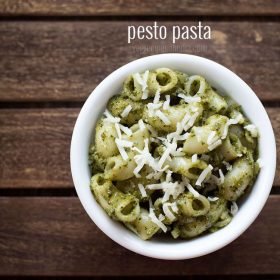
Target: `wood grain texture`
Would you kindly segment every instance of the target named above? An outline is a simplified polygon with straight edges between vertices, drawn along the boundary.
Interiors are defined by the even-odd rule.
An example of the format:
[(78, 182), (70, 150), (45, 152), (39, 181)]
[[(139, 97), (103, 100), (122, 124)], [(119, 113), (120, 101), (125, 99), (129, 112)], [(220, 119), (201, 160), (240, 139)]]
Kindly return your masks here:
[(193, 15), (266, 15), (279, 15), (280, 11), (279, 1), (275, 0), (256, 0), (252, 2), (245, 0), (232, 1), (204, 0), (200, 1), (190, 0), (177, 1), (164, 0), (160, 1), (136, 0), (128, 0), (124, 1), (120, 0), (70, 0), (47, 0), (43, 1), (37, 0), (2, 0), (0, 3), (0, 15), (45, 15), (50, 16), (55, 15), (72, 16), (80, 15), (84, 16), (109, 15)]
[(1, 160), (0, 167), (0, 187), (4, 188), (17, 187), (52, 187), (69, 187), (73, 186), (70, 172), (70, 165), (69, 160), (71, 135), (78, 111), (75, 109), (54, 109), (12, 110), (0, 110), (0, 156)]
[(176, 275), (180, 276), (187, 275), (222, 275), (275, 274), (280, 273), (280, 268), (279, 264), (280, 256), (279, 248), (280, 244), (279, 234), (280, 228), (280, 196), (270, 196), (265, 208), (252, 226), (240, 237), (230, 245), (210, 255), (190, 260), (180, 261), (165, 261), (152, 259), (135, 254), (123, 248), (112, 241), (95, 226), (82, 208), (78, 198), (0, 198), (0, 275), (57, 275), (129, 276)]
[[(54, 109), (0, 109), (0, 188), (68, 188), (73, 186), (70, 170), (69, 156), (71, 136), (74, 124), (79, 111), (78, 109), (65, 109), (58, 108)], [(280, 186), (280, 108), (267, 108), (276, 135), (278, 160), (276, 175), (274, 185)]]
[[(84, 101), (97, 84), (115, 69), (131, 61), (141, 57), (153, 54), (171, 52), (196, 54), (212, 59), (224, 65), (234, 71), (250, 85), (262, 100), (280, 100), (280, 84), (276, 82), (275, 75), (280, 69), (279, 55), (280, 49), (279, 22), (245, 21), (207, 21), (203, 23), (210, 25), (212, 30), (212, 40), (181, 40), (172, 45), (171, 38), (164, 40), (140, 40), (127, 44), (127, 25), (142, 25), (153, 24), (153, 21), (101, 21), (63, 22), (33, 21), (8, 22), (2, 21), (0, 25), (0, 101), (15, 102), (20, 101)], [(190, 25), (198, 23), (187, 21), (181, 22), (171, 21), (173, 22), (157, 22), (167, 26), (170, 36), (172, 25)]]

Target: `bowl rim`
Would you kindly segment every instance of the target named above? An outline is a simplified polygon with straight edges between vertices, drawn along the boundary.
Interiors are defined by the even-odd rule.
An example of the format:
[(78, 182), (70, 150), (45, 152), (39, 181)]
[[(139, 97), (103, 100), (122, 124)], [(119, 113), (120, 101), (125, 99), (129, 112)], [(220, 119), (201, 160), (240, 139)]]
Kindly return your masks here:
[[(70, 157), (71, 173), (75, 188), (81, 203), (93, 222), (110, 238), (120, 245), (136, 253), (153, 258), (171, 260), (188, 259), (208, 254), (221, 248), (232, 242), (238, 237), (252, 224), (259, 214), (264, 206), (269, 196), (272, 186), (275, 174), (276, 166), (276, 147), (275, 138), (271, 123), (267, 114), (261, 102), (251, 88), (238, 76), (232, 71), (218, 63), (204, 57), (187, 54), (171, 53), (164, 53), (145, 57), (135, 60), (124, 65), (114, 71), (105, 78), (91, 93), (84, 104), (77, 118), (73, 131), (70, 150)], [(254, 209), (246, 206), (246, 201), (242, 207), (250, 214), (245, 218), (240, 217), (237, 229), (232, 227), (227, 229), (237, 217), (235, 217), (229, 225), (215, 233), (189, 240), (171, 243), (162, 243), (155, 241), (142, 241), (139, 237), (133, 238), (131, 234), (125, 227), (118, 224), (109, 218), (111, 222), (104, 216), (104, 212), (94, 199), (94, 203), (90, 205), (90, 199), (85, 197), (84, 183), (81, 175), (84, 171), (80, 166), (81, 155), (80, 153), (82, 136), (86, 132), (92, 134), (92, 130), (86, 125), (88, 117), (93, 106), (97, 106), (99, 111), (105, 106), (99, 103), (104, 87), (108, 86), (113, 80), (118, 79), (122, 74), (130, 69), (138, 68), (143, 70), (152, 67), (146, 67), (147, 64), (164, 64), (164, 61), (170, 59), (178, 61), (186, 61), (194, 63), (207, 65), (220, 72), (223, 76), (233, 80), (243, 88), (247, 95), (247, 97), (258, 110), (256, 110), (261, 117), (263, 126), (261, 130), (265, 131), (262, 138), (269, 144), (269, 148), (264, 155), (269, 159), (269, 168), (265, 169), (265, 176), (261, 176), (262, 182), (265, 182), (266, 188), (256, 190), (252, 188), (249, 198), (253, 192), (257, 202)], [(182, 250), (186, 247), (185, 243), (191, 244), (189, 247), (196, 250)], [(93, 128), (97, 119), (91, 123)], [(209, 237), (214, 235), (218, 237), (214, 239)], [(104, 102), (106, 104), (111, 95)], [(260, 181), (260, 174), (256, 180)], [(262, 169), (260, 173), (264, 173)]]

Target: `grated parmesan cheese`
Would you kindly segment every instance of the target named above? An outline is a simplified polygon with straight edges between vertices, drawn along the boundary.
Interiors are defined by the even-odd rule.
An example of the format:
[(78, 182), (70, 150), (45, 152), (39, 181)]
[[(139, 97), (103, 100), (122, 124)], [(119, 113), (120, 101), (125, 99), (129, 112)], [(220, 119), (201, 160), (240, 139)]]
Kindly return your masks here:
[(153, 102), (154, 104), (158, 104), (160, 99), (160, 91), (158, 88), (155, 94)]
[(165, 96), (166, 100), (163, 104), (163, 108), (164, 110), (168, 110), (168, 109), (170, 105), (170, 95), (167, 95)]
[(218, 140), (210, 145), (211, 146), (208, 146), (209, 151), (211, 151), (218, 147), (218, 146), (222, 144), (222, 142), (220, 138), (219, 140)]
[[(168, 146), (170, 147), (167, 147), (160, 159), (158, 163), (158, 167), (159, 169), (163, 167), (162, 166), (164, 163), (168, 158), (172, 150), (172, 147)], [(175, 148), (176, 150), (176, 147)]]
[(179, 210), (177, 206), (177, 204), (178, 203), (174, 202), (172, 203), (171, 204), (171, 208), (173, 212), (177, 214)]
[(116, 138), (118, 139), (115, 139), (116, 144), (121, 146), (125, 148), (131, 148), (133, 146), (133, 142), (125, 140), (123, 140)]
[(200, 195), (192, 186), (188, 183), (186, 186), (190, 193), (192, 193), (194, 197), (198, 198)]
[(115, 127), (117, 134), (118, 138), (121, 139), (121, 132), (120, 128), (119, 123), (115, 123)]
[(172, 212), (169, 207), (171, 207), (171, 203), (165, 202), (167, 203), (163, 203), (162, 208), (165, 215), (171, 222), (175, 220), (176, 218), (174, 214)]
[(183, 191), (184, 193), (184, 188), (183, 184), (179, 184), (178, 182), (171, 183), (173, 182), (161, 182), (163, 183), (151, 184), (147, 185), (146, 187), (147, 189), (156, 190), (163, 190), (164, 194), (162, 201), (163, 203), (169, 200), (170, 196), (172, 196), (175, 200)]
[(106, 109), (104, 113), (104, 116), (105, 114), (106, 118), (104, 118), (104, 122), (105, 121), (113, 123), (118, 123), (120, 122), (120, 118), (119, 117), (115, 117), (110, 113), (108, 109)]
[(229, 119), (225, 125), (221, 139), (225, 139), (227, 137), (229, 126), (232, 125), (238, 124), (238, 120), (236, 119)]
[(217, 136), (218, 138), (216, 131), (211, 131), (208, 136), (207, 140), (207, 144), (210, 145), (214, 143), (216, 140), (217, 142)]
[(148, 88), (147, 83), (149, 72), (149, 70), (147, 70), (147, 72), (146, 70), (142, 76), (138, 73), (133, 74), (133, 78), (142, 88), (142, 99), (147, 99), (148, 97)]
[(201, 186), (202, 183), (210, 172), (212, 171), (213, 167), (210, 163), (201, 173), (198, 178), (196, 182), (196, 185)]
[(237, 214), (238, 210), (238, 206), (236, 202), (234, 201), (233, 200), (230, 210), (231, 214), (234, 216)]
[(123, 125), (119, 124), (120, 131), (121, 129), (127, 136), (131, 136), (132, 134), (132, 133), (131, 129)]
[(120, 153), (120, 154), (124, 161), (126, 161), (128, 158), (128, 156), (124, 148), (125, 147), (119, 146), (117, 143), (117, 147)]
[(190, 134), (191, 133), (186, 132), (185, 134), (177, 136), (177, 140), (179, 141), (183, 141), (189, 138)]
[(143, 185), (142, 184), (138, 184), (138, 187), (142, 197), (145, 198), (143, 197), (147, 197), (147, 194), (145, 189)]
[(198, 158), (197, 154), (192, 155), (192, 159), (191, 157), (193, 163), (195, 163), (196, 162)]
[(223, 184), (224, 182), (224, 178), (225, 178), (223, 173), (221, 169), (219, 169), (220, 183)]
[(140, 130), (145, 130), (145, 128), (146, 128), (144, 123), (142, 119), (141, 118), (138, 122)]
[(172, 173), (172, 171), (171, 170), (167, 170), (166, 181), (167, 183), (171, 182), (172, 178), (171, 179)]
[(184, 126), (184, 130), (186, 131), (190, 129), (194, 124), (195, 123), (197, 116), (198, 118), (199, 112), (197, 112), (193, 114), (190, 118), (186, 125)]
[(147, 124), (146, 125), (149, 131), (153, 137), (157, 137), (158, 135), (157, 131), (151, 126), (151, 125)]
[(171, 124), (170, 120), (168, 118), (164, 113), (159, 110), (158, 109), (155, 113), (155, 115), (159, 117), (163, 122), (164, 124), (169, 125)]
[(134, 159), (137, 165), (133, 172), (136, 177), (141, 177), (139, 173), (140, 171), (144, 166), (146, 164), (151, 167), (154, 171), (162, 171), (166, 170), (168, 167), (168, 165), (167, 164), (163, 170), (160, 170), (162, 169), (158, 168), (158, 164), (154, 157), (153, 157), (149, 151), (149, 145), (148, 147), (149, 140), (148, 138), (144, 140), (145, 145), (143, 150), (142, 151), (137, 148), (138, 147), (134, 147), (131, 149), (139, 153), (136, 156), (135, 154)]
[(250, 132), (251, 136), (255, 138), (258, 137), (258, 130), (256, 126), (252, 124), (250, 124), (245, 126), (244, 125), (244, 129), (245, 129)]
[(197, 96), (188, 96), (184, 94), (178, 94), (178, 97), (182, 98), (186, 103), (200, 102), (201, 101), (201, 97)]
[(209, 196), (207, 198), (210, 202), (214, 202), (220, 199), (218, 198), (220, 197), (215, 197)]
[(132, 106), (130, 104), (128, 105), (127, 105), (125, 109), (122, 111), (121, 116), (122, 117), (124, 118), (127, 117), (131, 110), (132, 110)]
[(150, 207), (149, 216), (151, 219), (153, 223), (154, 223), (165, 232), (167, 231), (167, 228), (162, 222), (159, 218), (157, 218), (154, 212), (154, 211), (151, 200), (149, 201)]

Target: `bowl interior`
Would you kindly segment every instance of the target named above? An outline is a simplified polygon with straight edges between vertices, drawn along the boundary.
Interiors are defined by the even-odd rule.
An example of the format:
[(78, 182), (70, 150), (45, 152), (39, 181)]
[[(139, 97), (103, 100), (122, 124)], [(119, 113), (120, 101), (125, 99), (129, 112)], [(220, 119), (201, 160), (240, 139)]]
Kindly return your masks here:
[[(71, 147), (71, 171), (77, 193), (86, 211), (97, 226), (112, 239), (121, 245), (133, 251), (147, 256), (164, 259), (183, 259), (195, 257), (206, 254), (221, 248), (235, 239), (253, 222), (263, 207), (268, 197), (274, 178), (276, 163), (276, 152), (274, 134), (266, 111), (257, 97), (247, 84), (235, 74), (226, 68), (210, 60), (196, 56), (180, 54), (164, 54), (144, 58), (134, 61), (118, 69), (102, 81), (91, 94), (84, 105), (77, 120), (73, 133)], [(149, 241), (143, 241), (119, 223), (111, 220), (97, 203), (92, 195), (89, 187), (90, 181), (90, 171), (88, 165), (88, 150), (96, 122), (104, 110), (110, 97), (119, 93), (124, 80), (129, 74), (143, 71), (147, 69), (154, 69), (160, 67), (166, 67), (182, 71), (191, 74), (198, 74), (204, 76), (219, 92), (230, 96), (241, 105), (246, 115), (260, 130), (259, 152), (264, 166), (261, 170), (254, 186), (247, 197), (243, 199), (238, 212), (229, 225), (219, 231), (190, 240), (173, 240), (169, 238), (155, 238)]]

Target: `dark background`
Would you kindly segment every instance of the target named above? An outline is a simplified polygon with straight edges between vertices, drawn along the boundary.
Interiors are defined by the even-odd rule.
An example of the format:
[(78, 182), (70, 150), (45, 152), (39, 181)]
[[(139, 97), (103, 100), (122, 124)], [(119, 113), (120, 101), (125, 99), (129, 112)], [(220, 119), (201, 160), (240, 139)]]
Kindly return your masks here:
[[(279, 155), (280, 123), (280, 85), (279, 81), (280, 37), (279, 26), (280, 0), (245, 0), (231, 1), (206, 0), (202, 1), (188, 0), (137, 1), (129, 0), (44, 0), (0, 0), (0, 276), (79, 276), (110, 277), (135, 276), (139, 278), (147, 276), (179, 276), (191, 279), (280, 279), (280, 180), (279, 163), (271, 194), (264, 209), (253, 225), (239, 238), (228, 246), (212, 254), (195, 259), (182, 261), (167, 261), (155, 260), (137, 255), (117, 245), (103, 234), (91, 221), (83, 209), (76, 195), (71, 178), (69, 162), (69, 151), (72, 129), (78, 113), (87, 96), (104, 77), (120, 66), (135, 59), (152, 54), (168, 52), (191, 53), (212, 59), (224, 65), (235, 72), (251, 86), (265, 106), (271, 119), (277, 139)], [(127, 25), (151, 25), (154, 21), (167, 26), (197, 24), (199, 20), (212, 27), (212, 40), (179, 40), (175, 46), (168, 41), (153, 40), (149, 41), (136, 41), (127, 45)]]

